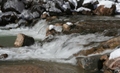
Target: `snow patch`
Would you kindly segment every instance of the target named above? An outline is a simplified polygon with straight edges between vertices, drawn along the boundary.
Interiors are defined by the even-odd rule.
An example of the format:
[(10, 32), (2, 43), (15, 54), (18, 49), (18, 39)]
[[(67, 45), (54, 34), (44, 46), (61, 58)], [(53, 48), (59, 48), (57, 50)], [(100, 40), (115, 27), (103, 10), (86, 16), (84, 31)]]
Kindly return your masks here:
[(76, 11), (79, 12), (84, 10), (87, 11), (91, 11), (91, 9), (83, 7), (78, 8)]
[(116, 13), (120, 13), (120, 3), (116, 3)]
[(114, 6), (115, 2), (109, 1), (100, 1), (98, 5), (98, 7), (102, 5), (104, 5), (104, 8), (111, 8), (113, 4)]
[(120, 57), (120, 48), (117, 49), (110, 53), (109, 61), (111, 59), (116, 59), (114, 58)]
[(88, 3), (92, 3), (92, 4), (96, 2), (98, 0), (84, 0), (83, 5)]

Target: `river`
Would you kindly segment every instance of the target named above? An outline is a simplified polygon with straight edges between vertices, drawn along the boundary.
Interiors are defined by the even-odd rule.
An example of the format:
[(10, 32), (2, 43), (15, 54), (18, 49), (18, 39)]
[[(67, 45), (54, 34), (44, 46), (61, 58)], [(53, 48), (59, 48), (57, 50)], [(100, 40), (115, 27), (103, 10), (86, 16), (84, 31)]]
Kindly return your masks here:
[[(45, 33), (46, 33), (46, 29), (48, 26), (49, 22), (47, 22), (44, 20), (39, 20), (35, 25), (35, 26), (29, 28), (27, 27), (22, 27), (13, 29), (5, 30), (1, 29), (0, 32), (0, 45), (4, 46), (6, 47), (0, 48), (0, 54), (6, 53), (9, 55), (8, 58), (4, 59), (0, 61), (1, 65), (6, 65), (4, 66), (19, 64), (29, 63), (30, 64), (34, 62), (36, 63), (34, 64), (40, 64), (45, 65), (49, 64), (49, 66), (53, 65), (51, 66), (57, 65), (57, 67), (60, 66), (71, 67), (72, 64), (72, 68), (71, 69), (75, 68), (75, 72), (69, 69), (67, 70), (63, 68), (61, 69), (64, 70), (66, 71), (64, 72), (61, 71), (57, 73), (89, 73), (81, 69), (79, 72), (78, 67), (76, 67), (76, 57), (69, 58), (71, 57), (71, 56), (81, 50), (90, 48), (95, 46), (95, 45), (84, 47), (84, 45), (88, 44), (91, 42), (101, 42), (109, 39), (113, 37), (111, 36), (103, 36), (102, 34), (98, 33), (83, 34), (75, 33), (67, 35), (58, 35), (54, 37), (56, 39), (50, 42), (45, 42), (41, 47), (41, 45), (40, 41), (45, 39), (46, 38)], [(84, 21), (86, 20), (93, 21), (93, 24), (95, 20), (102, 21), (102, 20), (104, 21), (119, 20), (119, 17), (112, 17), (90, 16), (78, 16), (80, 17), (79, 19), (77, 15), (76, 17), (67, 17), (67, 19), (63, 17), (61, 17), (61, 19), (50, 22), (51, 24), (56, 22), (63, 21), (74, 21), (72, 22), (80, 21)], [(22, 47), (16, 48), (18, 47), (14, 47), (14, 42), (18, 33), (22, 33), (28, 35), (28, 36), (32, 36), (36, 41), (34, 45)], [(15, 24), (10, 24), (9, 26), (1, 27), (2, 28), (6, 28), (15, 26)], [(45, 61), (44, 63), (42, 62)], [(60, 65), (59, 64), (60, 62)], [(73, 72), (70, 72), (71, 71)]]

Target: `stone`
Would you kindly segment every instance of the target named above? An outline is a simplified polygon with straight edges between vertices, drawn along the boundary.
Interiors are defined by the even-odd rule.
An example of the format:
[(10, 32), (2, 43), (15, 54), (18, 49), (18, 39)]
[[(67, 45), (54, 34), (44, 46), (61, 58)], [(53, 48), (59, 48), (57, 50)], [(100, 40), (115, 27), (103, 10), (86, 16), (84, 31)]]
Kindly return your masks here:
[(72, 22), (65, 22), (67, 23), (63, 24), (63, 32), (66, 31), (64, 32), (68, 31), (67, 32), (71, 30), (72, 28), (72, 26), (74, 26)]
[(1, 14), (0, 17), (0, 26), (4, 26), (8, 24), (9, 23), (15, 23), (16, 19), (17, 21), (17, 16), (16, 12), (5, 12)]
[(33, 37), (28, 36), (21, 33), (19, 34), (18, 34), (16, 39), (14, 43), (15, 46), (17, 47), (28, 46), (33, 45), (35, 41)]
[(51, 29), (50, 31), (47, 27), (46, 34), (46, 36), (58, 34), (57, 33), (55, 30), (56, 29)]
[(14, 11), (18, 13), (21, 13), (25, 8), (25, 7), (22, 1), (18, 0), (7, 0), (8, 1), (4, 2), (3, 6), (1, 7), (3, 7), (2, 10), (3, 12), (10, 11)]
[(48, 12), (43, 12), (43, 14), (41, 16), (42, 19), (46, 19), (49, 15), (50, 16)]
[(103, 6), (105, 5), (100, 5), (100, 6), (96, 8), (93, 12), (94, 12), (94, 14), (102, 16), (110, 16), (115, 14), (116, 6), (114, 5), (113, 4), (111, 8), (107, 8)]
[(8, 57), (8, 54), (1, 54), (0, 57), (0, 59), (4, 59)]
[(91, 72), (95, 72), (95, 71), (99, 70), (99, 66), (101, 66), (102, 65), (99, 60), (100, 60), (101, 55), (94, 55), (94, 56), (80, 57), (75, 58), (77, 59), (77, 65), (79, 65), (79, 67), (89, 71)]

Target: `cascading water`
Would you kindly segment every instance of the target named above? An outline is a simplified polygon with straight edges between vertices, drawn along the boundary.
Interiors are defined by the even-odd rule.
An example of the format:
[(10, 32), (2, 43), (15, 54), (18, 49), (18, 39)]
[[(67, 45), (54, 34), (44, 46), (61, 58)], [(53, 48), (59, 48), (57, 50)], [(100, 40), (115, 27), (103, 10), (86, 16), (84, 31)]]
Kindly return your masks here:
[(61, 62), (75, 64), (76, 62), (75, 56), (74, 58), (73, 55), (74, 54), (80, 51), (80, 50), (87, 49), (94, 46), (95, 45), (87, 47), (82, 46), (91, 42), (99, 42), (107, 40), (112, 37), (106, 37), (99, 34), (91, 34), (83, 35), (77, 34), (73, 33), (75, 34), (65, 35), (58, 35), (54, 36), (54, 39), (50, 42), (45, 42), (41, 43), (40, 40), (43, 40), (47, 37), (45, 36), (46, 30), (47, 26), (48, 28), (48, 23), (44, 20), (40, 20), (39, 22), (38, 20), (38, 24), (37, 22), (34, 27), (30, 28), (21, 28), (6, 30), (0, 30), (0, 36), (17, 35), (19, 33), (21, 33), (31, 36), (35, 39), (36, 39), (36, 41), (34, 45), (30, 46), (21, 47), (17, 48), (13, 47), (7, 48), (9, 47), (5, 48), (0, 48), (0, 54), (6, 53), (10, 56), (4, 60), (28, 60), (33, 59), (49, 61)]

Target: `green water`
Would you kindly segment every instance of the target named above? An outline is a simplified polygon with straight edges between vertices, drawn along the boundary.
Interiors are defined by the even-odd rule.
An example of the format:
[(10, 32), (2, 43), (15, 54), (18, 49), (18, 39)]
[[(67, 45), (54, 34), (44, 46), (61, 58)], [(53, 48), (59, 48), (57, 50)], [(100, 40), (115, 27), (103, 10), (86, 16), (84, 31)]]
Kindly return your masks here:
[(2, 46), (9, 47), (13, 47), (14, 45), (14, 41), (15, 43), (16, 36), (0, 36), (0, 45)]

